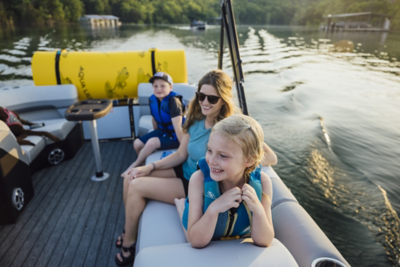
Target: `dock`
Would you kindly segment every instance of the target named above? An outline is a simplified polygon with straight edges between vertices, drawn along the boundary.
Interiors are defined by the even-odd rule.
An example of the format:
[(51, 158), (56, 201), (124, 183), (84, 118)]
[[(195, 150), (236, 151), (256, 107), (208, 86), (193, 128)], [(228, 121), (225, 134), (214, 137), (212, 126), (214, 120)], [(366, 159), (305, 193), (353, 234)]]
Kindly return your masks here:
[(330, 15), (326, 16), (326, 22), (324, 26), (322, 26), (323, 30), (328, 31), (344, 31), (381, 32), (390, 31), (390, 22), (391, 16), (384, 14), (379, 14), (371, 12), (361, 12), (359, 13), (354, 13), (338, 14)]

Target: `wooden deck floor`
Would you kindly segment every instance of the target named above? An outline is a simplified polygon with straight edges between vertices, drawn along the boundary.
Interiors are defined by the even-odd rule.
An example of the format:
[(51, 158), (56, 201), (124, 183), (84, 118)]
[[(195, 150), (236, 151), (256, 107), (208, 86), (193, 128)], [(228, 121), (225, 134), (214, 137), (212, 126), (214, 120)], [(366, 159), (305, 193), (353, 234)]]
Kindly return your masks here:
[(59, 165), (42, 170), (34, 174), (33, 179), (35, 193), (34, 197), (19, 218), (17, 224), (0, 226), (0, 266), (41, 266), (115, 266), (114, 257), (118, 250), (113, 244), (123, 228), (124, 218), (124, 210), (122, 200), (122, 184), (123, 180), (120, 175), (134, 159), (136, 155), (132, 147), (132, 141), (113, 141), (100, 143), (103, 168), (110, 176), (107, 180), (100, 182), (93, 182), (90, 178), (95, 172), (92, 148), (90, 142), (85, 142), (74, 158)]

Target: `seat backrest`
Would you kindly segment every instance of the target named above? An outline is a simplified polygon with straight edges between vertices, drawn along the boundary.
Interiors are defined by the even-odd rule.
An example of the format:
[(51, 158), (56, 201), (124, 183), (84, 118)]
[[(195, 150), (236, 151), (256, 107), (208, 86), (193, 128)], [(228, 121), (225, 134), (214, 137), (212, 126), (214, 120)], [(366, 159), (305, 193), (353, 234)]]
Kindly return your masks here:
[(67, 108), (78, 101), (78, 96), (76, 88), (74, 85), (69, 84), (67, 85), (45, 86), (33, 86), (11, 87), (0, 88), (0, 106), (5, 107), (17, 112), (27, 120), (62, 118), (64, 117), (63, 111)]
[[(187, 105), (190, 101), (195, 95), (197, 88), (195, 85), (184, 84), (180, 83), (181, 84), (174, 84), (173, 89), (173, 91), (183, 96), (183, 100)], [(152, 83), (140, 83), (138, 89), (139, 105), (144, 106), (149, 105), (149, 98), (153, 93)]]
[(4, 106), (12, 110), (19, 111), (33, 109), (37, 109), (41, 107), (48, 107), (61, 108), (68, 107), (78, 101), (78, 97), (76, 87), (73, 85), (59, 85), (55, 86), (35, 86), (11, 87), (0, 88), (0, 106)]

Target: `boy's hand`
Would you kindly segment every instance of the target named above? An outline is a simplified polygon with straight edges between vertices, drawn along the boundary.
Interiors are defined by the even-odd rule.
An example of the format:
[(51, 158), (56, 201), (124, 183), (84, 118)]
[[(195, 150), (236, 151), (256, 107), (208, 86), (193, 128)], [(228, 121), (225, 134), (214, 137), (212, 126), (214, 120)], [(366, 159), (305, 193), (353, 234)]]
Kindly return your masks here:
[[(210, 207), (212, 206), (213, 211), (217, 213), (222, 213), (226, 211), (231, 208), (237, 208), (242, 201), (242, 191), (240, 188), (236, 187), (225, 192), (217, 199), (210, 205)], [(204, 193), (207, 194), (207, 192)]]
[(249, 209), (254, 213), (256, 213), (264, 210), (262, 205), (259, 199), (258, 198), (256, 193), (253, 187), (248, 184), (244, 184), (244, 185), (242, 188), (242, 197), (243, 201), (245, 201)]

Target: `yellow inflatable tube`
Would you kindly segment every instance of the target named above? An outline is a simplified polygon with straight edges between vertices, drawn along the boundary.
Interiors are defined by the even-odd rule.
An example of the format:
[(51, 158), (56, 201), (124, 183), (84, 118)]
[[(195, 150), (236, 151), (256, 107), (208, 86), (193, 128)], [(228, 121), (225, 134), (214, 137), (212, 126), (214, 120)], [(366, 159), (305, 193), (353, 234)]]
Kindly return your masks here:
[(82, 52), (78, 51), (68, 52), (66, 50), (50, 52), (45, 52), (39, 51), (34, 53), (32, 60), (32, 67), (33, 79), (36, 86), (43, 85), (73, 84), (77, 87), (79, 99), (105, 98), (112, 99), (133, 98), (137, 97), (137, 92), (138, 84), (148, 82), (155, 72), (161, 71), (169, 73), (173, 79), (174, 83), (187, 83), (187, 76), (186, 59), (184, 50), (165, 50), (151, 49), (147, 51), (105, 52)]

